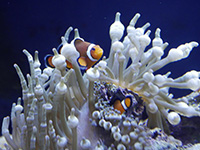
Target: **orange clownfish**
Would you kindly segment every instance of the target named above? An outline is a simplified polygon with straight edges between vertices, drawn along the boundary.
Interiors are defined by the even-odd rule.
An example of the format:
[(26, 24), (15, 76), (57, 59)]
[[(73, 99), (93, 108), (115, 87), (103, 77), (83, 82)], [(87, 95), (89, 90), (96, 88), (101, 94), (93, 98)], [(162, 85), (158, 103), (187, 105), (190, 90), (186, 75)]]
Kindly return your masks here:
[(110, 104), (111, 105), (116, 109), (120, 111), (121, 114), (125, 112), (127, 112), (128, 109), (134, 105), (132, 104), (136, 102), (133, 102), (134, 98), (133, 95), (127, 94), (125, 94), (122, 90), (118, 89), (116, 93), (111, 97)]
[(121, 112), (121, 114), (128, 110), (132, 105), (133, 104), (132, 99), (133, 97), (131, 95), (127, 95), (123, 100), (115, 100), (114, 105), (113, 103), (113, 107)]
[[(79, 65), (81, 70), (86, 70), (93, 66), (102, 56), (103, 54), (103, 49), (98, 45), (93, 44), (85, 41), (81, 38), (76, 38), (76, 39), (72, 41), (72, 43), (75, 47), (78, 52), (79, 52), (80, 56), (77, 60), (77, 61)], [(53, 68), (55, 67), (52, 62), (53, 55), (47, 55), (45, 58), (45, 62), (46, 66), (48, 66)], [(72, 64), (67, 60), (66, 59), (67, 67), (68, 69), (72, 68)], [(64, 44), (60, 44), (57, 49), (60, 53), (61, 53), (63, 45)]]

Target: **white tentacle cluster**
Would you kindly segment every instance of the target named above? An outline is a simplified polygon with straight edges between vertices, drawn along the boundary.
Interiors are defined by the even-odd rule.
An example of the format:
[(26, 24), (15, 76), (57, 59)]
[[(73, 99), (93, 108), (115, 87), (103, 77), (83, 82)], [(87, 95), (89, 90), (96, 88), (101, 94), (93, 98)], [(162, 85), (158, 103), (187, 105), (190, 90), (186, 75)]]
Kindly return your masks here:
[[(141, 96), (145, 103), (149, 117), (149, 121), (148, 123), (149, 127), (157, 127), (163, 128), (160, 113), (172, 124), (178, 124), (180, 120), (179, 114), (186, 116), (200, 116), (200, 112), (197, 112), (194, 108), (190, 107), (186, 104), (184, 108), (177, 104), (176, 99), (175, 100), (169, 92), (169, 88), (188, 89), (195, 91), (200, 88), (200, 75), (198, 71), (190, 71), (178, 78), (174, 79), (168, 76), (171, 74), (169, 72), (163, 75), (161, 74), (155, 74), (155, 70), (156, 71), (170, 63), (183, 59), (188, 57), (190, 53), (193, 48), (198, 46), (198, 43), (194, 41), (181, 45), (176, 48), (170, 49), (166, 57), (162, 57), (164, 53), (164, 49), (168, 46), (167, 42), (164, 43), (160, 35), (161, 30), (158, 28), (155, 33), (155, 37), (152, 41), (152, 47), (148, 49), (146, 48), (151, 42), (149, 35), (151, 31), (146, 29), (150, 26), (150, 23), (146, 23), (143, 27), (136, 27), (136, 23), (141, 14), (136, 14), (130, 22), (127, 28), (127, 34), (123, 35), (124, 28), (119, 18), (120, 14), (118, 12), (116, 15), (115, 22), (111, 25), (110, 29), (111, 47), (110, 54), (106, 61), (107, 65), (102, 68), (100, 63), (96, 65), (99, 69), (100, 75), (98, 80), (102, 81), (111, 82), (116, 85), (129, 89)], [(151, 121), (151, 116), (159, 116), (156, 121)], [(176, 111), (172, 113), (167, 112), (170, 110)], [(124, 36), (123, 40), (120, 39)], [(127, 63), (131, 61), (131, 63)]]
[[(88, 69), (85, 74), (81, 73), (77, 59), (80, 55), (73, 43), (75, 39), (80, 38), (77, 28), (75, 32), (74, 40), (68, 42), (72, 26), (68, 29), (63, 37), (61, 37), (62, 43), (61, 54), (59, 54), (55, 48), (53, 50), (54, 54), (52, 62), (56, 69), (48, 68), (41, 69), (37, 50), (34, 58), (27, 50), (23, 50), (28, 59), (30, 67), (30, 74), (24, 76), (18, 65), (14, 65), (21, 82), (22, 90), (22, 98), (18, 99), (17, 104), (13, 103), (11, 113), (11, 117), (5, 117), (2, 126), (2, 134), (7, 141), (6, 150), (15, 149), (32, 150), (36, 149), (45, 150), (62, 150), (93, 149), (97, 150), (110, 149), (118, 149), (122, 150), (129, 149), (162, 149), (161, 147), (155, 148), (155, 145), (161, 146), (152, 135), (150, 128), (158, 127), (164, 130), (165, 118), (171, 125), (178, 125), (181, 121), (181, 116), (191, 117), (194, 116), (200, 116), (200, 112), (188, 104), (189, 97), (175, 99), (169, 91), (170, 88), (187, 89), (199, 92), (200, 86), (200, 72), (193, 70), (186, 73), (182, 76), (175, 79), (170, 77), (170, 72), (163, 74), (157, 74), (158, 70), (168, 64), (188, 57), (192, 49), (198, 46), (198, 43), (194, 41), (170, 49), (167, 56), (163, 58), (164, 52), (169, 43), (163, 41), (160, 34), (161, 30), (158, 28), (155, 32), (155, 37), (152, 41), (149, 36), (151, 32), (148, 28), (151, 23), (147, 23), (140, 27), (136, 27), (136, 23), (140, 16), (138, 13), (132, 19), (126, 29), (126, 34), (124, 35), (125, 28), (120, 19), (120, 13), (118, 12), (115, 17), (115, 21), (110, 27), (111, 48), (108, 58), (104, 58), (94, 66)], [(122, 94), (128, 93), (131, 98), (133, 105), (137, 105), (138, 111), (135, 106), (131, 106), (131, 113), (127, 112), (121, 114), (111, 103), (111, 95), (117, 91), (117, 89), (123, 90)], [(166, 136), (159, 139), (167, 145), (163, 149), (169, 149), (170, 143), (178, 143), (176, 145), (180, 146), (181, 142), (172, 138), (159, 131), (158, 136)], [(144, 109), (145, 105), (148, 118), (148, 124), (142, 123), (139, 117)], [(66, 61), (71, 63), (73, 69), (66, 69)], [(9, 129), (10, 119), (12, 124), (12, 134)], [(152, 44), (151, 48), (146, 47)], [(123, 102), (124, 107), (127, 102)], [(176, 146), (172, 147), (176, 150)]]

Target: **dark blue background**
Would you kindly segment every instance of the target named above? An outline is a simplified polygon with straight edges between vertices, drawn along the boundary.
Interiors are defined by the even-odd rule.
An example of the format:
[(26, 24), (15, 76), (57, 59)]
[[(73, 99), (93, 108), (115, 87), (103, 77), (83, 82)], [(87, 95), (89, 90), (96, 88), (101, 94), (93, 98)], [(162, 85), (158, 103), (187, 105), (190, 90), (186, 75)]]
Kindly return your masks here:
[[(33, 54), (35, 50), (39, 50), (39, 56), (42, 63), (44, 56), (48, 53), (52, 53), (51, 49), (58, 46), (60, 43), (60, 38), (65, 32), (68, 27), (72, 26), (79, 29), (81, 37), (88, 41), (99, 44), (104, 50), (107, 55), (110, 47), (109, 30), (109, 26), (113, 23), (116, 11), (121, 12), (121, 20), (124, 25), (127, 26), (132, 17), (138, 12), (142, 15), (136, 26), (141, 26), (147, 22), (151, 22), (151, 37), (154, 37), (154, 32), (157, 27), (161, 28), (161, 33), (163, 40), (169, 43), (168, 49), (193, 40), (200, 42), (200, 1), (196, 0), (129, 0), (101, 0), (97, 1), (64, 0), (52, 0), (30, 1), (24, 0), (18, 1), (14, 0), (8, 1), (5, 0), (0, 2), (0, 46), (1, 50), (0, 57), (0, 72), (0, 121), (5, 116), (10, 114), (11, 104), (17, 100), (18, 96), (21, 96), (21, 89), (19, 79), (12, 64), (17, 63), (21, 68), (25, 74), (29, 73), (29, 69), (26, 57), (22, 52), (24, 48)], [(172, 71), (172, 77), (177, 77), (188, 71), (193, 69), (200, 70), (200, 47), (193, 50), (189, 58), (170, 65), (161, 70), (164, 74), (168, 71)], [(179, 91), (175, 92), (175, 96), (184, 95), (185, 93)]]

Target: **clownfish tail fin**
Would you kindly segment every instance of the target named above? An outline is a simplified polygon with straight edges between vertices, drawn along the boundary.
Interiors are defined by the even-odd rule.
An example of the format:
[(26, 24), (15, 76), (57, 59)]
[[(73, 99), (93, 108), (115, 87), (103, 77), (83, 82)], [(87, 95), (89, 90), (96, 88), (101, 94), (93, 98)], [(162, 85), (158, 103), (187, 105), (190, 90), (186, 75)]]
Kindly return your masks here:
[(57, 50), (60, 54), (61, 53), (61, 49), (63, 46), (62, 42), (59, 46), (58, 44)]
[(55, 67), (52, 62), (53, 55), (51, 54), (49, 54), (44, 57), (45, 66), (48, 67), (55, 68)]

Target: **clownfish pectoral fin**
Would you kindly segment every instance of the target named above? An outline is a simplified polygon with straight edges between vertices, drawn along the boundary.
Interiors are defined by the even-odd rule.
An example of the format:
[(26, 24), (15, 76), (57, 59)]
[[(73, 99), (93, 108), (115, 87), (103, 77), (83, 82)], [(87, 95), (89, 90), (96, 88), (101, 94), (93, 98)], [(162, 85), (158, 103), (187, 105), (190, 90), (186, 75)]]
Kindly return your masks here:
[(86, 58), (84, 57), (79, 57), (78, 60), (77, 60), (80, 67), (80, 69), (84, 70), (87, 69), (87, 65)]
[(48, 67), (55, 68), (55, 67), (52, 62), (53, 55), (49, 54), (47, 55), (46, 55), (44, 59), (45, 63), (45, 66)]

